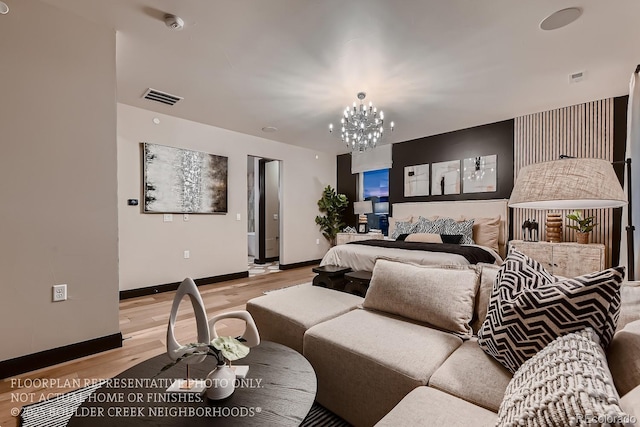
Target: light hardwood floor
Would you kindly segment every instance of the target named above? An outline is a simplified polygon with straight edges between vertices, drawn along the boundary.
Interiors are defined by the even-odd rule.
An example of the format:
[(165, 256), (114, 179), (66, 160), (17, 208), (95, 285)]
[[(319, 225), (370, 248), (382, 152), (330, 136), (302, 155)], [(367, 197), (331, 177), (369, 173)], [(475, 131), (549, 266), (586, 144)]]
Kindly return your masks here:
[[(51, 397), (56, 394), (71, 391), (74, 387), (29, 387), (17, 385), (15, 380), (56, 379), (59, 386), (65, 380), (85, 380), (110, 378), (142, 361), (166, 351), (166, 328), (175, 291), (120, 301), (120, 329), (124, 338), (123, 347), (6, 379), (0, 382), (0, 427), (18, 427), (18, 418), (12, 415), (13, 409)], [(204, 302), (209, 316), (228, 311), (243, 309), (249, 299), (262, 295), (264, 291), (290, 286), (311, 281), (314, 275), (310, 266), (199, 287)], [(184, 343), (196, 341), (195, 323), (190, 303), (187, 298), (182, 300), (176, 324), (176, 334), (179, 341)], [(219, 322), (216, 328), (219, 335), (240, 335), (244, 329), (243, 322), (233, 320)]]

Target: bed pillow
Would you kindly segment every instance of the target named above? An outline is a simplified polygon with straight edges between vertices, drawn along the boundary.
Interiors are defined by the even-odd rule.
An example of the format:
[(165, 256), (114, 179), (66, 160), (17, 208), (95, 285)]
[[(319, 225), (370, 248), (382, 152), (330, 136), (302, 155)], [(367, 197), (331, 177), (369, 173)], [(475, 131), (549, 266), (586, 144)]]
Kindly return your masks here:
[(443, 234), (445, 225), (447, 218), (438, 218), (434, 220), (420, 216), (416, 222), (413, 231), (413, 233)]
[[(609, 371), (606, 357), (593, 330), (588, 328), (577, 332), (568, 334), (554, 340), (520, 367), (514, 375), (506, 389), (504, 398), (499, 409), (497, 426), (530, 426), (617, 425), (625, 425), (630, 416), (623, 411), (619, 404), (619, 398)], [(606, 417), (606, 422), (600, 421)]]
[[(492, 218), (473, 218), (474, 221), (472, 233), (472, 237), (475, 244), (488, 247), (499, 253), (500, 223), (500, 216)], [(469, 219), (471, 218), (462, 217), (462, 221)]]
[(442, 234), (457, 235), (462, 235), (461, 244), (474, 244), (473, 235), (473, 229), (474, 221), (473, 219), (460, 221), (457, 221), (452, 218), (446, 218), (443, 222), (444, 226)]
[(411, 217), (406, 221), (401, 221), (397, 220), (393, 221), (394, 226), (392, 231), (391, 226), (389, 231), (391, 238), (396, 239), (399, 235), (404, 234), (408, 234), (412, 233), (414, 228), (415, 228), (415, 224), (411, 222)]
[(415, 265), (382, 259), (378, 259), (374, 267), (371, 281), (363, 303), (365, 309), (375, 310), (401, 316), (416, 321), (427, 323), (441, 329), (455, 333), (463, 337), (469, 337), (472, 331), (469, 325), (473, 315), (475, 297), (479, 283), (479, 272), (475, 266), (446, 266), (440, 267)]
[(462, 242), (463, 236), (459, 234), (443, 234), (439, 235), (441, 236), (442, 243), (455, 244), (461, 244)]
[(433, 243), (443, 243), (443, 239), (440, 234), (432, 233), (414, 233), (406, 236), (405, 241), (410, 242)]
[(613, 337), (620, 310), (620, 288), (624, 275), (624, 267), (617, 267), (598, 272), (559, 281), (544, 269), (540, 263), (515, 250), (511, 250), (499, 271), (490, 298), (487, 315), (478, 333), (478, 343), (482, 349), (512, 372), (516, 371), (523, 363), (559, 336), (590, 327), (596, 332), (603, 346), (607, 346)]

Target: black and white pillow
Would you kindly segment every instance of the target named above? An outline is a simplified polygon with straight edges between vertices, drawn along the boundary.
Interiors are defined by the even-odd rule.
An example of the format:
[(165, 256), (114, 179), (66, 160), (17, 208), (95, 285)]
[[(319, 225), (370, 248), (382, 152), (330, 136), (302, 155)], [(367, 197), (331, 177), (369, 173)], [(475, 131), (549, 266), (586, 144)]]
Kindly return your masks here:
[(615, 331), (621, 306), (620, 288), (624, 275), (624, 267), (616, 267), (602, 271), (560, 281), (550, 274), (536, 261), (513, 249), (507, 257), (496, 278), (490, 299), (486, 318), (478, 333), (478, 342), (481, 348), (512, 372), (516, 371), (523, 363), (559, 336), (590, 327), (596, 332), (604, 348), (611, 340)]
[[(415, 224), (414, 233), (442, 234), (444, 231), (445, 223), (446, 218), (437, 218), (436, 220), (432, 221), (424, 217), (420, 216)], [(454, 234), (452, 233), (446, 233), (449, 234)]]
[(443, 219), (444, 225), (443, 234), (456, 235), (462, 235), (461, 244), (474, 244), (473, 235), (473, 229), (474, 221), (473, 219), (461, 221), (456, 221), (451, 218), (447, 218)]
[[(497, 426), (529, 426), (533, 427), (555, 425), (561, 426), (594, 425), (623, 425), (613, 420), (621, 421), (631, 418), (621, 408), (612, 377), (607, 366), (607, 358), (599, 344), (597, 336), (591, 328), (587, 328), (582, 331), (568, 334), (556, 339), (521, 366), (510, 381), (499, 409)], [(609, 424), (597, 421), (606, 417)]]
[(399, 221), (395, 223), (395, 228), (391, 236), (391, 238), (396, 239), (401, 235), (406, 234), (410, 234), (414, 232), (415, 231), (411, 231), (415, 228), (415, 223), (409, 222)]

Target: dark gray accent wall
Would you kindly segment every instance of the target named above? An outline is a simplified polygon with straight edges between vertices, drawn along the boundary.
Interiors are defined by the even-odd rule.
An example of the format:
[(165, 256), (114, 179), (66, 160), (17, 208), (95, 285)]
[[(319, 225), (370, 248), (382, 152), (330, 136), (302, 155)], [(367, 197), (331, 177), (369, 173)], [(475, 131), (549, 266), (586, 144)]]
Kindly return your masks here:
[[(394, 144), (392, 150), (393, 166), (390, 172), (390, 203), (456, 200), (468, 200), (509, 198), (514, 184), (514, 120), (499, 122), (422, 138), (401, 143)], [(404, 197), (404, 167), (423, 164), (456, 160), (462, 160), (467, 158), (497, 154), (497, 191), (493, 192), (430, 196)]]
[(337, 193), (346, 195), (350, 204), (345, 210), (343, 220), (347, 225), (355, 226), (357, 222), (357, 215), (354, 214), (353, 206), (353, 202), (357, 201), (358, 189), (358, 174), (351, 174), (351, 154), (347, 153), (342, 155), (337, 156), (337, 181), (336, 189)]

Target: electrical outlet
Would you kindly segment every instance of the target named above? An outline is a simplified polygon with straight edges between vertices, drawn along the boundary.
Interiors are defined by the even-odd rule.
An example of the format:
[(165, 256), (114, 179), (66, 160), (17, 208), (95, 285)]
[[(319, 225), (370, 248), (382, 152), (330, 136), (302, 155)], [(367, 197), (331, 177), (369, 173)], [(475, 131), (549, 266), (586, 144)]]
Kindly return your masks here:
[(190, 252), (189, 250), (185, 250), (183, 254), (184, 258), (185, 259), (189, 259), (190, 257)]
[(183, 213), (183, 220), (184, 222), (188, 222), (189, 220), (189, 214), (185, 213), (184, 215)]
[(239, 213), (236, 214), (236, 219), (237, 221), (241, 221), (241, 214)]
[(170, 213), (168, 213), (163, 214), (163, 221), (166, 222), (172, 222), (173, 220), (173, 215)]
[(67, 285), (65, 284), (62, 284), (58, 285), (54, 285), (53, 288), (53, 302), (64, 301), (67, 299)]
[(320, 239), (316, 239), (316, 245), (319, 245), (320, 243)]

